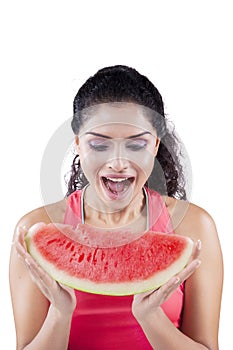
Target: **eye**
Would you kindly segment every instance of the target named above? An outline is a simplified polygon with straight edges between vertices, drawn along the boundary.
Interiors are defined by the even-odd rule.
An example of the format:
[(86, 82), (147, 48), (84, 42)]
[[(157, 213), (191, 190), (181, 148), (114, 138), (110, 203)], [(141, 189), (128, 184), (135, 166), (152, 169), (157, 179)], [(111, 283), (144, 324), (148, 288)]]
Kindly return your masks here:
[(109, 147), (109, 143), (107, 141), (103, 140), (95, 139), (97, 140), (92, 140), (88, 141), (88, 144), (91, 149), (97, 151), (106, 151)]
[(129, 141), (127, 142), (126, 147), (127, 148), (133, 151), (139, 151), (145, 148), (146, 148), (147, 144), (147, 140), (143, 139), (134, 139), (136, 140)]

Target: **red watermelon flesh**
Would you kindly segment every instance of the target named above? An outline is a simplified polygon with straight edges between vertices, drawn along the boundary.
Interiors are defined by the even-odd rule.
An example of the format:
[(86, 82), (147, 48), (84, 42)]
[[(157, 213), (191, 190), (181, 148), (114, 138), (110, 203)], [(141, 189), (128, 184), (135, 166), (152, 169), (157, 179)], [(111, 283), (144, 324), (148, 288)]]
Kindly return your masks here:
[(186, 237), (174, 234), (168, 234), (149, 231), (140, 234), (130, 233), (129, 231), (119, 232), (94, 229), (85, 224), (79, 225), (75, 231), (71, 226), (53, 223), (49, 224), (39, 223), (30, 228), (25, 239), (28, 251), (42, 267), (56, 280), (75, 289), (101, 294), (112, 295), (130, 295), (157, 288), (167, 281), (185, 266), (192, 253), (193, 241)]

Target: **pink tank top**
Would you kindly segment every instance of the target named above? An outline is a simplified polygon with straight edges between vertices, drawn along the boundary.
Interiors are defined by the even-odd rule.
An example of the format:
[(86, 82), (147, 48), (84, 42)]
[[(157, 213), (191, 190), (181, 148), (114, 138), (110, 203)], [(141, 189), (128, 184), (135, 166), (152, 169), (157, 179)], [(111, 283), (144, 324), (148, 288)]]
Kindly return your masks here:
[[(151, 350), (152, 348), (140, 326), (131, 311), (133, 296), (109, 296), (93, 294), (79, 291), (75, 291), (77, 301), (77, 305), (73, 315), (70, 334), (68, 350)], [(161, 196), (157, 192), (144, 188), (147, 200), (148, 216), (149, 229), (154, 231), (174, 233), (172, 227), (168, 211)], [(68, 197), (64, 223), (72, 225), (75, 229), (78, 223), (84, 222), (83, 205), (83, 195), (84, 191), (76, 191)], [(176, 327), (180, 327), (183, 303), (184, 291), (184, 287), (182, 284), (162, 305), (163, 310), (167, 316)]]

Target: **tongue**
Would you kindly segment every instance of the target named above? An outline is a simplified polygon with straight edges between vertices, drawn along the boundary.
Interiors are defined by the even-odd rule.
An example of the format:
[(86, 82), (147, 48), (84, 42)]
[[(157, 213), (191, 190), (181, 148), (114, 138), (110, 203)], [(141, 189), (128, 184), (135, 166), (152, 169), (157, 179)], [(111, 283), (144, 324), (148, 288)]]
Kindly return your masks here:
[(130, 182), (129, 180), (125, 180), (120, 182), (114, 182), (110, 180), (107, 180), (107, 185), (110, 190), (114, 192), (121, 192), (125, 190), (125, 188), (129, 186)]

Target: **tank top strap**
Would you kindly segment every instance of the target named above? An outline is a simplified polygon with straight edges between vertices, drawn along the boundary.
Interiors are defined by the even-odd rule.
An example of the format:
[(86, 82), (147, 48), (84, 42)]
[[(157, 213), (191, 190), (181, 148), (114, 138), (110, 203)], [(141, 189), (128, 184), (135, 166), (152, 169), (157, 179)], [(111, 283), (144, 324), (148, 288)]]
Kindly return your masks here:
[(148, 202), (149, 224), (149, 230), (155, 231), (158, 232), (170, 233), (174, 233), (169, 213), (165, 203), (161, 195), (157, 192), (148, 188), (145, 188), (147, 193), (148, 198)]
[[(145, 192), (146, 190), (148, 207), (149, 225), (148, 229), (153, 231), (169, 233), (174, 233), (171, 222), (170, 216), (166, 206), (162, 197), (159, 193), (146, 187), (144, 188)], [(64, 223), (71, 225), (76, 228), (78, 224), (82, 223), (83, 216), (83, 199), (84, 189), (82, 190), (78, 190), (74, 192), (68, 197), (64, 220)]]
[(67, 224), (72, 225), (74, 229), (82, 222), (82, 190), (77, 190), (70, 195), (67, 200), (66, 211), (65, 210), (64, 223)]

